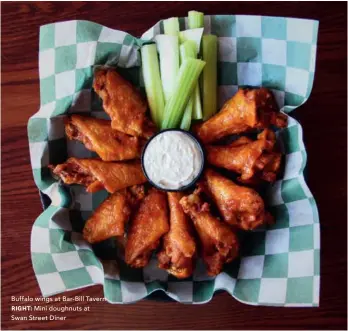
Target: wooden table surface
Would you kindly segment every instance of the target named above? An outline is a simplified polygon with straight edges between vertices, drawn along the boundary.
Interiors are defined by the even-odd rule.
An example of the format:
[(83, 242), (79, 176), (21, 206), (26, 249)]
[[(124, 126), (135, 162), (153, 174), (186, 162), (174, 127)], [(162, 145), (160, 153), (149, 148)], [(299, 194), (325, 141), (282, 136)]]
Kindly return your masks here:
[[(2, 229), (1, 233), (2, 245), (2, 329), (315, 329), (346, 329), (347, 283), (347, 214), (346, 210), (347, 156), (346, 134), (347, 130), (347, 87), (346, 82), (347, 62), (347, 3), (321, 2), (268, 2), (195, 2), (142, 2), (88, 3), (78, 2), (2, 3), (1, 41), (2, 79), (2, 145)], [(12, 295), (40, 296), (30, 259), (30, 235), (33, 222), (42, 211), (37, 190), (34, 184), (31, 171), (26, 127), (29, 117), (37, 111), (39, 105), (38, 54), (39, 25), (63, 20), (78, 19), (89, 20), (139, 36), (148, 28), (161, 19), (173, 16), (185, 16), (190, 9), (200, 10), (207, 14), (251, 14), (311, 18), (320, 20), (316, 71), (313, 90), (309, 100), (292, 114), (303, 125), (305, 143), (308, 153), (308, 184), (319, 206), (321, 230), (321, 285), (320, 308), (287, 308), (255, 307), (241, 304), (226, 293), (217, 294), (208, 304), (192, 306), (171, 302), (165, 303), (145, 300), (131, 305), (113, 305), (106, 303), (90, 303), (90, 312), (80, 313), (66, 313), (66, 321), (28, 322), (11, 321), (10, 302)], [(67, 296), (84, 295), (103, 297), (102, 286), (95, 286), (90, 288), (69, 292)]]

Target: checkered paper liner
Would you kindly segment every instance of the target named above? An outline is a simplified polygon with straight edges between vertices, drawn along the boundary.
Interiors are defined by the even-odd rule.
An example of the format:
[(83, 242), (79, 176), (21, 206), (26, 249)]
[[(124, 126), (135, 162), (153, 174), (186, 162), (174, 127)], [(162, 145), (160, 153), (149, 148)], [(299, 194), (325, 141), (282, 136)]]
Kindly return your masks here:
[[(54, 180), (46, 165), (64, 162), (68, 156), (85, 157), (94, 156), (82, 144), (65, 138), (63, 120), (66, 115), (72, 113), (84, 113), (101, 118), (107, 118), (99, 99), (92, 90), (93, 66), (102, 64), (117, 65), (119, 72), (143, 91), (143, 86), (140, 67), (139, 49), (144, 41), (163, 31), (163, 23), (159, 22), (138, 39), (124, 32), (115, 30), (87, 21), (69, 21), (42, 26), (40, 30), (40, 42), (39, 63), (41, 106), (38, 112), (29, 119), (28, 128), (31, 162), (35, 182), (40, 190), (51, 198), (52, 203), (35, 221), (31, 236), (31, 252), (33, 266), (42, 294), (46, 296), (96, 284), (103, 284), (105, 298), (111, 303), (130, 303), (141, 299), (157, 290), (163, 291), (174, 300), (185, 303), (204, 303), (209, 301), (216, 290), (225, 290), (238, 300), (247, 304), (279, 306), (319, 306), (320, 227), (318, 213), (315, 201), (305, 182), (303, 174), (307, 159), (301, 125), (289, 116), (288, 127), (276, 132), (285, 156), (284, 177), (269, 187), (267, 194), (267, 201), (277, 221), (272, 227), (244, 233), (241, 257), (225, 267), (223, 272), (215, 278), (206, 276), (204, 264), (199, 260), (192, 277), (185, 280), (178, 280), (157, 268), (155, 258), (143, 269), (131, 269), (118, 258), (116, 262), (117, 250), (115, 242), (110, 240), (91, 246), (82, 238), (81, 231), (86, 220), (107, 195), (104, 191), (93, 194), (86, 193), (83, 187), (73, 185), (69, 187)], [(239, 86), (247, 85), (268, 87), (273, 91), (281, 109), (287, 113), (304, 103), (308, 98), (312, 88), (315, 65), (318, 21), (277, 17), (229, 15), (205, 16), (205, 31), (219, 36), (218, 80), (220, 105), (234, 94)], [(183, 18), (179, 20), (182, 29), (187, 27), (187, 20)]]

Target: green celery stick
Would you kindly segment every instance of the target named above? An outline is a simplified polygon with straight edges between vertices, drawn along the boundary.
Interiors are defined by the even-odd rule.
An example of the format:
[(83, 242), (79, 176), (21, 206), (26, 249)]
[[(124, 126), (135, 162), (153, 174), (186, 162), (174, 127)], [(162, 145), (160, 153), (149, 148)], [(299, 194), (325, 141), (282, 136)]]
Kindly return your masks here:
[(195, 29), (192, 29), (186, 30), (179, 32), (179, 40), (180, 44), (181, 44), (188, 40), (194, 41), (196, 44), (196, 51), (197, 55), (199, 53), (201, 41), (203, 33), (204, 28), (199, 28)]
[[(196, 57), (196, 47), (195, 42), (189, 40), (180, 45), (180, 53), (181, 61), (182, 63), (188, 59), (191, 58), (195, 59)], [(191, 125), (193, 107), (194, 103), (194, 99), (192, 95), (187, 104), (181, 121), (180, 128), (184, 130), (189, 130)]]
[(204, 15), (202, 12), (194, 11), (189, 11), (188, 14), (188, 23), (189, 29), (201, 28), (204, 27)]
[(179, 21), (178, 17), (173, 17), (171, 18), (165, 19), (163, 22), (164, 29), (164, 33), (167, 35), (177, 36), (178, 35), (180, 30)]
[[(204, 15), (202, 12), (194, 11), (189, 11), (188, 14), (188, 23), (189, 29), (205, 28), (204, 27)], [(202, 112), (202, 108), (200, 92), (199, 84), (197, 84), (197, 85), (194, 92), (194, 100), (192, 118), (197, 120), (202, 119), (203, 115)], [(199, 54), (199, 50), (198, 48), (198, 52)]]
[[(200, 29), (196, 29), (181, 31), (179, 34), (179, 40), (181, 44), (185, 43), (186, 41), (190, 41), (195, 43), (196, 47), (196, 51), (195, 58), (197, 58), (197, 54), (199, 53), (202, 35), (203, 33), (203, 28), (198, 28)], [(198, 84), (196, 88), (195, 88), (193, 96), (194, 100), (192, 115), (193, 120), (194, 119), (202, 119), (203, 115), (202, 110), (200, 91)]]
[(203, 35), (202, 42), (202, 47), (203, 59), (206, 63), (203, 72), (203, 120), (209, 119), (217, 110), (217, 37), (214, 35)]
[(192, 118), (196, 120), (202, 119), (203, 117), (202, 107), (201, 100), (199, 84), (197, 84), (193, 93), (193, 100), (194, 98), (193, 109)]
[(161, 80), (160, 75), (159, 67), (156, 44), (149, 44), (151, 45), (146, 45), (141, 48), (142, 70), (145, 87), (147, 97), (150, 109), (151, 116), (154, 122), (157, 125), (158, 129), (161, 125), (163, 117), (164, 106), (165, 106)]
[(191, 126), (192, 115), (193, 105), (193, 98), (191, 97), (188, 102), (185, 109), (180, 126), (181, 129), (184, 130), (189, 131), (189, 130)]
[(186, 104), (187, 104), (192, 93), (197, 83), (200, 74), (205, 66), (205, 62), (201, 60), (195, 59), (188, 59), (183, 62), (180, 68), (177, 78), (175, 89), (169, 101), (165, 106), (164, 113), (164, 119), (162, 123), (161, 129), (174, 128), (178, 127), (184, 112)]
[(186, 59), (191, 58), (195, 59), (197, 57), (196, 54), (196, 47), (195, 42), (189, 40), (180, 45), (180, 52), (181, 62), (183, 63)]
[(178, 36), (166, 35), (157, 35), (155, 38), (159, 54), (160, 64), (160, 68), (161, 78), (165, 102), (168, 102), (172, 94), (173, 90), (175, 86), (176, 78), (179, 71), (179, 43)]

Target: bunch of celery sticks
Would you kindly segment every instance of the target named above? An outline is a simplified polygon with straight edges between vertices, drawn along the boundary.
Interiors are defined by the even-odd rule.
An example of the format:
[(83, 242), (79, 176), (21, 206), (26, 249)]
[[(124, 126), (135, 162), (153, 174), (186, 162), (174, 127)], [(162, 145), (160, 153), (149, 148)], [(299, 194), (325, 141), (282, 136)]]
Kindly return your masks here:
[[(191, 10), (188, 14), (188, 30), (180, 31), (178, 17), (163, 20), (164, 34), (155, 36), (155, 44), (144, 45), (141, 49), (142, 63), (142, 70), (146, 93), (152, 118), (158, 128), (163, 129), (173, 128), (190, 129), (192, 120), (206, 120), (216, 112), (217, 104), (217, 37), (213, 35), (203, 34), (204, 20), (204, 13)], [(200, 76), (202, 77), (199, 85)]]

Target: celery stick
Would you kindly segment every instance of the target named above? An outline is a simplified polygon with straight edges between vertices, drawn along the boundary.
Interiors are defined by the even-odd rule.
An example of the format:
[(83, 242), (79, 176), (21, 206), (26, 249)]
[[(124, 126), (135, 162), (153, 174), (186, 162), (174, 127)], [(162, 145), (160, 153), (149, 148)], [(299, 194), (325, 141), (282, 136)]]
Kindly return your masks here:
[[(196, 57), (199, 52), (200, 48), (201, 40), (203, 32), (203, 28), (200, 28), (196, 29), (186, 30), (179, 33), (179, 37), (180, 43), (184, 43), (186, 41), (191, 41), (195, 42), (196, 46)], [(202, 107), (201, 103), (200, 90), (198, 84), (194, 91), (194, 96), (193, 94), (194, 100), (192, 119), (202, 119), (203, 115), (202, 114)]]
[(204, 35), (202, 39), (202, 47), (203, 59), (206, 63), (203, 72), (203, 120), (209, 119), (217, 110), (217, 37), (214, 35)]
[[(203, 25), (197, 29), (186, 30), (179, 33), (179, 37), (180, 43), (182, 43), (189, 40), (195, 42), (196, 44), (196, 58), (198, 54), (200, 49), (202, 36), (203, 34)], [(196, 120), (198, 120), (202, 118), (203, 117), (202, 110), (202, 108), (201, 97), (200, 92), (198, 84), (193, 93), (194, 102), (193, 105), (192, 118)]]
[(174, 88), (177, 75), (179, 71), (179, 43), (178, 36), (166, 35), (157, 35), (155, 38), (159, 54), (160, 64), (160, 70), (163, 90), (165, 101), (167, 103), (172, 94)]
[(188, 23), (189, 29), (201, 28), (204, 27), (204, 15), (202, 12), (194, 11), (189, 11), (188, 14)]
[(184, 130), (188, 131), (190, 129), (191, 125), (192, 116), (193, 104), (193, 100), (192, 96), (189, 100), (189, 101), (186, 106), (182, 120), (180, 126), (181, 129)]
[(190, 40), (194, 41), (196, 44), (196, 50), (197, 54), (199, 53), (201, 41), (203, 33), (204, 28), (199, 28), (195, 29), (191, 29), (179, 32), (179, 40), (180, 44), (186, 42), (184, 41)]
[(197, 83), (200, 74), (205, 66), (205, 62), (197, 59), (187, 59), (181, 66), (178, 74), (174, 92), (173, 92), (172, 96), (169, 101), (165, 106), (164, 113), (164, 119), (161, 127), (162, 129), (171, 128), (176, 128), (180, 123), (185, 107), (188, 102), (191, 95)]
[(162, 88), (162, 84), (160, 76), (159, 66), (157, 53), (157, 49), (155, 44), (149, 44), (151, 45), (146, 45), (141, 48), (142, 70), (145, 87), (147, 97), (150, 109), (151, 116), (154, 122), (157, 126), (159, 128), (162, 122), (164, 107), (164, 97)]
[[(180, 47), (180, 51), (181, 61), (182, 63), (188, 59), (191, 58), (195, 59), (196, 57), (196, 47), (195, 42), (187, 40)], [(189, 129), (191, 125), (192, 113), (194, 102), (193, 94), (189, 100), (186, 106), (183, 117), (181, 121), (180, 128), (184, 130), (189, 130)]]
[(164, 33), (167, 35), (177, 36), (180, 30), (178, 17), (173, 17), (163, 21), (164, 29)]
[(200, 93), (199, 84), (197, 84), (193, 93), (193, 99), (194, 103), (193, 104), (193, 108), (192, 119), (198, 120), (203, 118), (202, 106), (201, 102), (201, 98)]
[[(202, 28), (204, 28), (204, 15), (202, 12), (194, 11), (189, 11), (188, 14), (188, 23), (189, 29)], [(199, 84), (197, 84), (194, 93), (193, 97), (194, 99), (193, 108), (192, 119), (202, 119), (203, 115), (202, 114), (202, 109), (200, 91)]]
[(195, 59), (197, 57), (196, 54), (196, 46), (194, 42), (189, 40), (180, 45), (180, 50), (181, 62), (184, 62), (186, 59), (191, 58)]

